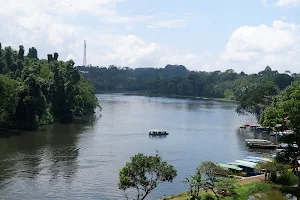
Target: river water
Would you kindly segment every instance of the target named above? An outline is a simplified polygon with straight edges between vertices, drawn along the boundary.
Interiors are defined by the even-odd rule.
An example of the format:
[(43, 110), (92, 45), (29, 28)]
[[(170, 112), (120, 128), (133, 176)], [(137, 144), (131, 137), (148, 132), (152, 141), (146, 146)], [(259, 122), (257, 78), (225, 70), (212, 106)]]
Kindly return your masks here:
[[(107, 199), (124, 199), (123, 193), (117, 187), (119, 169), (135, 154), (142, 153), (153, 156), (157, 151), (169, 164), (173, 164), (178, 171), (178, 175), (172, 183), (162, 183), (147, 199), (156, 199), (160, 197), (186, 191), (187, 185), (182, 182), (186, 176), (194, 174), (196, 167), (203, 161), (210, 161), (226, 163), (251, 155), (258, 156), (270, 156), (274, 151), (250, 151), (245, 146), (244, 140), (248, 138), (270, 138), (265, 134), (252, 132), (238, 129), (239, 125), (247, 120), (254, 120), (253, 116), (240, 116), (235, 112), (236, 104), (228, 102), (222, 102), (207, 100), (174, 99), (157, 97), (127, 96), (119, 94), (102, 94), (97, 96), (103, 109), (96, 111), (95, 115), (73, 124), (64, 125), (56, 124), (43, 127), (38, 131), (22, 134), (17, 136), (5, 137), (0, 138), (0, 199)], [(171, 134), (163, 138), (149, 138), (148, 129), (167, 129)]]

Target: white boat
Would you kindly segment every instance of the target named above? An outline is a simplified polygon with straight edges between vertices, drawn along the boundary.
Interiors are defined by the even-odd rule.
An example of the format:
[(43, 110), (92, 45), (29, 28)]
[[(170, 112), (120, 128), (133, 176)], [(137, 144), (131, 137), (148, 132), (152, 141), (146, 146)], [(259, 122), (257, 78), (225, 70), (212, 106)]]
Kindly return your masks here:
[(272, 142), (264, 139), (246, 139), (245, 141), (247, 145), (256, 144), (254, 145), (259, 144), (260, 145), (261, 144), (265, 144), (263, 145), (269, 144), (267, 145), (274, 144)]
[(165, 136), (169, 134), (166, 130), (150, 130), (149, 132), (149, 136)]
[(247, 146), (249, 146), (249, 148), (260, 148), (275, 149), (277, 146), (270, 141), (262, 139), (246, 139), (245, 141)]

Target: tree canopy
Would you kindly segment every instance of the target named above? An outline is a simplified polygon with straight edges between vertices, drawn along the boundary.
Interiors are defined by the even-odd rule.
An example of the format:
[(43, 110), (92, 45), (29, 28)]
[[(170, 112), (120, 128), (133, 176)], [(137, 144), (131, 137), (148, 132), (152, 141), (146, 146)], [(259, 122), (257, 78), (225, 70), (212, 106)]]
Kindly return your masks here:
[(283, 151), (277, 154), (276, 160), (279, 162), (292, 165), (298, 177), (299, 182), (300, 184), (300, 173), (298, 169), (298, 160), (300, 160), (300, 107), (300, 81), (295, 81), (277, 96), (273, 100), (272, 104), (265, 109), (262, 116), (261, 121), (264, 126), (268, 126), (273, 127), (280, 123), (283, 129), (291, 129), (295, 133), (280, 137), (280, 141), (288, 144), (287, 148)]
[[(243, 101), (254, 92), (258, 93), (267, 89), (265, 96), (277, 94), (277, 91), (283, 89), (293, 81), (293, 80), (298, 78), (298, 74), (289, 75), (289, 73), (281, 73), (274, 71), (268, 66), (262, 71), (256, 74), (236, 73), (233, 69), (229, 69), (223, 72), (219, 71), (208, 72), (202, 71), (188, 71), (184, 65), (168, 65), (163, 68), (140, 68), (132, 69), (128, 67), (119, 67), (112, 65), (108, 67), (99, 67), (87, 66), (89, 67), (78, 66), (78, 68), (84, 77), (91, 81), (91, 82), (99, 92), (125, 91), (132, 92), (139, 92), (149, 94), (154, 94), (172, 96), (186, 96), (203, 97), (224, 98), (232, 100)], [(248, 102), (244, 102), (241, 108), (245, 111), (257, 112), (257, 108), (253, 108), (252, 105), (247, 106)], [(256, 95), (258, 99), (260, 95)], [(257, 100), (256, 102), (262, 103)]]
[(131, 188), (136, 189), (137, 194), (136, 195), (136, 199), (141, 200), (145, 199), (147, 195), (161, 183), (164, 182), (172, 182), (177, 175), (177, 171), (172, 165), (168, 165), (167, 162), (163, 161), (161, 157), (157, 154), (154, 156), (146, 156), (142, 154), (138, 154), (130, 158), (130, 162), (129, 162), (120, 170), (119, 175), (119, 180), (118, 187), (125, 192), (127, 189)]
[(81, 76), (75, 64), (72, 60), (66, 62), (58, 61), (58, 53), (54, 53), (53, 60), (48, 60), (38, 59), (38, 52), (34, 47), (30, 48), (26, 57), (23, 45), (19, 46), (19, 51), (16, 51), (9, 47), (2, 48), (0, 43), (0, 127), (11, 128), (17, 128), (30, 130), (34, 130), (40, 125), (54, 122), (56, 121), (66, 123), (71, 122), (74, 118), (82, 116), (86, 114), (93, 113), (99, 102), (94, 95), (95, 91), (94, 87)]

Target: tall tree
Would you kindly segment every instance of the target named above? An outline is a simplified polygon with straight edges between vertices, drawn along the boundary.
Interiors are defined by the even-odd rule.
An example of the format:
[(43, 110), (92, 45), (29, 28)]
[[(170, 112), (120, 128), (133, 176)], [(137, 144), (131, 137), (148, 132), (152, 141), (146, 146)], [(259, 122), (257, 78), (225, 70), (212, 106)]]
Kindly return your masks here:
[(4, 52), (4, 59), (6, 64), (7, 70), (11, 71), (15, 71), (17, 69), (15, 60), (14, 59), (13, 51), (11, 47), (9, 46), (10, 47), (5, 47)]
[(54, 60), (56, 60), (57, 62), (59, 54), (56, 52), (54, 54)]
[(28, 51), (27, 57), (31, 58), (35, 58), (38, 59), (38, 53), (35, 47), (31, 47), (33, 48), (29, 48), (29, 53)]
[(18, 55), (18, 59), (23, 61), (24, 59), (24, 54), (25, 50), (24, 52), (24, 47), (25, 46), (21, 45), (19, 47)]

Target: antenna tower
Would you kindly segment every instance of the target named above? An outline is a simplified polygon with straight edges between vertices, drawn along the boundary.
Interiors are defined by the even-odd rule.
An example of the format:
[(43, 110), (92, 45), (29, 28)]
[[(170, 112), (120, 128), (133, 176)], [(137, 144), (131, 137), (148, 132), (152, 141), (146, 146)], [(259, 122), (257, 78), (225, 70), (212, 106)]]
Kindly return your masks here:
[(86, 66), (86, 61), (87, 63), (86, 56), (86, 40), (84, 40), (84, 53), (83, 62), (83, 66)]

